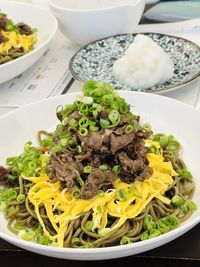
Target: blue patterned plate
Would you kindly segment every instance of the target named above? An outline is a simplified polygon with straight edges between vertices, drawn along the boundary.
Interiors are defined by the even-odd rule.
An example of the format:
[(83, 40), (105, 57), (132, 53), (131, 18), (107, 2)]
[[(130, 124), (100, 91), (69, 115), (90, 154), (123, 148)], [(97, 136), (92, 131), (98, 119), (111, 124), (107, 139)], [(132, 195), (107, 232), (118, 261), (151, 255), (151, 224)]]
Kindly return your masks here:
[[(112, 67), (114, 62), (123, 55), (126, 50), (134, 40), (136, 34), (121, 34), (93, 42), (80, 49), (72, 58), (70, 62), (70, 70), (75, 79), (84, 82), (87, 80), (91, 80), (102, 81), (112, 83), (116, 89), (134, 90), (133, 89), (117, 80), (112, 74)], [(164, 92), (177, 89), (197, 79), (200, 75), (200, 47), (188, 40), (178, 37), (163, 34), (153, 33), (144, 33), (150, 37), (168, 53), (174, 62), (175, 68), (173, 77), (166, 82), (150, 88), (143, 90), (139, 88), (135, 91), (155, 92), (154, 93)]]

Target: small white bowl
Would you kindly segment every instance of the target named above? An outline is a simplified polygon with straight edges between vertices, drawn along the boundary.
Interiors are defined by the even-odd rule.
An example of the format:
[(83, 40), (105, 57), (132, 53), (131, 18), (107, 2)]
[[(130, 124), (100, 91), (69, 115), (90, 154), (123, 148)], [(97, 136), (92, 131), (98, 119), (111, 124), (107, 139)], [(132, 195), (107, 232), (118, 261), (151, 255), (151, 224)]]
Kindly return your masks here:
[(49, 5), (51, 10), (58, 20), (61, 31), (70, 39), (75, 42), (81, 45), (84, 45), (95, 40), (117, 34), (122, 33), (132, 32), (138, 23), (142, 15), (145, 5), (144, 0), (75, 0), (49, 0)]
[(25, 55), (7, 63), (0, 65), (0, 84), (5, 82), (11, 79), (20, 74), (26, 70), (34, 64), (44, 53), (49, 47), (51, 41), (55, 35), (58, 28), (58, 23), (54, 16), (48, 12), (31, 4), (8, 1), (1, 1), (0, 6), (1, 12), (6, 13), (10, 19), (14, 20), (14, 23), (23, 22), (29, 25), (33, 28), (37, 28), (37, 37), (38, 39), (35, 45), (33, 50)]

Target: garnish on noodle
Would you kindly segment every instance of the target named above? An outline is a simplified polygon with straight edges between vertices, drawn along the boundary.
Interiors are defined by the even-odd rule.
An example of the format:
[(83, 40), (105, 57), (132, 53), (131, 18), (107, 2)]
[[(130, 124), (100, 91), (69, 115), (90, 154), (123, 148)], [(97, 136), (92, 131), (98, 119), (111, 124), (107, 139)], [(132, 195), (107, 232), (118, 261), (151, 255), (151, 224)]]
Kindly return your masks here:
[(60, 122), (53, 133), (49, 133), (43, 130), (38, 133), (39, 146), (35, 148), (30, 141), (25, 144), (24, 151), (21, 155), (13, 157), (7, 159), (7, 168), (0, 166), (0, 180), (5, 189), (0, 194), (0, 210), (3, 211), (8, 222), (8, 228), (25, 240), (36, 242), (43, 245), (50, 245), (62, 247), (84, 248), (123, 245), (156, 237), (176, 228), (194, 212), (197, 208), (192, 199), (195, 188), (192, 175), (179, 155), (181, 146), (172, 135), (158, 134), (153, 133), (151, 125), (147, 124), (141, 125), (139, 116), (131, 112), (128, 104), (114, 89), (110, 84), (88, 81), (83, 88), (83, 96), (79, 96), (73, 104), (57, 107), (57, 116)]

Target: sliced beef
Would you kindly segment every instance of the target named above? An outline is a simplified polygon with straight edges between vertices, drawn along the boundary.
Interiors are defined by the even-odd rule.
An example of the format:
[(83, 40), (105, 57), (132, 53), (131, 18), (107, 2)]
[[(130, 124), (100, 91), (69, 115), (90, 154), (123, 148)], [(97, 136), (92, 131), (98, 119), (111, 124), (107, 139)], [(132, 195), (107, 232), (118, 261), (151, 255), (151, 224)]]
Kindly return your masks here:
[(0, 166), (0, 184), (7, 187), (14, 187), (18, 186), (18, 179), (10, 179), (9, 176), (11, 174), (11, 170), (8, 168), (8, 169), (2, 166)]
[(8, 169), (7, 169), (2, 166), (0, 166), (0, 183), (2, 183), (6, 182), (6, 181), (8, 178), (9, 173)]
[(145, 131), (141, 130), (138, 130), (135, 135), (140, 138), (147, 139), (149, 137), (149, 133)]
[(10, 40), (4, 36), (0, 33), (0, 44), (6, 42)]
[(100, 169), (96, 168), (90, 173), (90, 174), (85, 185), (86, 186), (81, 189), (81, 198), (85, 199), (89, 199), (95, 196), (100, 189), (105, 188), (107, 187), (105, 186), (112, 184), (118, 177), (110, 170), (103, 172)]
[(101, 132), (91, 132), (85, 137), (80, 139), (82, 139), (82, 145), (89, 148), (96, 150), (99, 150), (102, 144), (104, 138), (103, 133), (103, 131), (99, 131)]
[(100, 113), (99, 116), (100, 118), (107, 119), (108, 118), (108, 114), (104, 108)]
[(136, 135), (132, 132), (130, 132), (130, 133), (119, 136), (117, 136), (117, 135), (113, 133), (111, 136), (110, 141), (111, 149), (112, 153), (114, 153), (119, 150), (126, 146), (127, 145), (132, 142), (135, 136)]
[(141, 157), (146, 157), (147, 151), (148, 150), (144, 147), (144, 143), (143, 139), (136, 138), (138, 139), (134, 139), (134, 142), (132, 142), (125, 147), (124, 149), (129, 157), (133, 159), (135, 159)]
[(153, 169), (150, 167), (146, 166), (143, 171), (139, 172), (141, 173), (136, 177), (137, 180), (144, 181), (144, 180), (149, 178), (153, 173)]
[(136, 159), (132, 159), (128, 156), (126, 152), (122, 151), (117, 154), (117, 155), (119, 162), (122, 168), (120, 175), (121, 180), (127, 183), (131, 183), (134, 182), (135, 179), (143, 181), (145, 179), (149, 178), (152, 173), (152, 168), (148, 167), (148, 163), (146, 157), (141, 157), (141, 156)]
[(66, 186), (70, 191), (76, 186), (78, 178), (79, 178), (83, 170), (83, 165), (79, 162), (75, 162), (70, 156), (69, 158), (69, 153), (61, 153), (60, 155), (52, 154), (51, 161), (47, 167), (47, 172), (49, 176), (51, 182), (54, 182), (58, 180), (65, 182)]
[(15, 25), (18, 27), (20, 34), (25, 35), (31, 35), (32, 34), (32, 30), (31, 27), (23, 22), (21, 22)]
[(113, 132), (117, 135), (124, 135), (125, 133), (125, 128), (126, 128), (128, 124), (126, 124), (123, 126), (118, 128)]
[(0, 13), (0, 30), (2, 30), (6, 31), (7, 29), (7, 27), (8, 19), (6, 14)]
[(122, 151), (117, 154), (118, 158), (119, 161), (122, 168), (123, 169), (126, 171), (130, 171), (133, 174), (144, 169), (146, 164), (145, 163), (145, 159), (141, 158), (139, 158), (134, 160), (128, 157), (128, 155), (123, 151)]
[(82, 116), (78, 111), (76, 111), (72, 112), (69, 116), (68, 119), (70, 122), (71, 119), (80, 120)]
[(130, 122), (129, 118), (125, 115), (121, 115), (120, 120), (119, 126), (123, 126), (125, 124), (129, 124)]
[(84, 138), (80, 136), (80, 140), (82, 141), (82, 145), (89, 148), (94, 149), (96, 151), (100, 150), (101, 147), (104, 141), (105, 144), (107, 142), (108, 144), (110, 136), (112, 133), (113, 132), (108, 129), (106, 129), (98, 132), (91, 132), (85, 137)]
[(87, 149), (84, 153), (80, 155), (76, 155), (75, 157), (76, 161), (80, 161), (80, 162), (89, 158), (91, 158), (92, 150), (93, 149)]

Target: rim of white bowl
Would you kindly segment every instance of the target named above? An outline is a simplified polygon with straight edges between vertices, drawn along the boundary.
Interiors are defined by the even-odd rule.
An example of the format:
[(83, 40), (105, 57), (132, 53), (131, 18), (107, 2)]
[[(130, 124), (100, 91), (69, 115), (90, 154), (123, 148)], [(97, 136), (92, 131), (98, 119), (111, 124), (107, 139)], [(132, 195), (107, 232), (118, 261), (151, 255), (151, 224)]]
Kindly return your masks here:
[(46, 40), (42, 42), (35, 48), (26, 54), (25, 54), (21, 57), (15, 59), (4, 64), (0, 65), (0, 70), (5, 66), (11, 65), (16, 63), (17, 62), (21, 60), (21, 58), (30, 57), (28, 56), (36, 53), (36, 52), (45, 46), (52, 40), (56, 33), (58, 29), (58, 24), (57, 20), (53, 14), (52, 16), (52, 13), (39, 7), (34, 5), (35, 4), (21, 2), (11, 1), (10, 2), (3, 0), (0, 4), (3, 5), (5, 5), (4, 4), (8, 6), (8, 5), (13, 6), (17, 5), (21, 6), (25, 6), (32, 9), (34, 8), (34, 9), (42, 11), (48, 15), (50, 18), (51, 16), (52, 21), (54, 21), (54, 27), (52, 30), (52, 32)]
[(114, 5), (106, 7), (99, 8), (83, 9), (73, 8), (69, 8), (63, 7), (55, 3), (54, 4), (54, 0), (47, 0), (49, 5), (54, 8), (60, 10), (64, 10), (62, 11), (66, 10), (72, 12), (89, 12), (100, 11), (98, 12), (102, 11), (109, 10), (116, 8), (123, 7), (136, 6), (141, 2), (143, 2), (144, 6), (145, 5), (145, 1), (143, 0), (138, 0), (134, 3), (129, 5), (127, 4), (121, 4), (114, 6)]
[[(55, 252), (60, 253), (81, 254), (86, 253), (90, 255), (95, 253), (97, 254), (113, 252), (123, 251), (129, 248), (141, 248), (142, 246), (146, 246), (154, 243), (158, 244), (154, 248), (161, 246), (159, 241), (168, 240), (162, 243), (163, 244), (170, 242), (191, 229), (199, 223), (200, 223), (200, 216), (198, 215), (197, 217), (187, 220), (177, 228), (166, 233), (148, 240), (140, 241), (122, 246), (121, 245), (113, 246), (98, 248), (71, 248), (48, 246), (38, 244), (30, 241), (26, 241), (21, 239), (17, 236), (12, 235), (12, 233), (4, 233), (0, 231), (0, 238), (1, 238), (13, 244), (18, 245), (28, 250), (33, 249), (44, 251)], [(188, 104), (182, 102), (178, 100), (170, 98), (170, 99), (166, 96), (150, 93), (139, 92), (123, 90), (119, 90), (120, 93), (139, 94), (145, 97), (153, 97), (159, 99), (164, 99), (173, 103), (177, 105), (181, 105), (193, 111), (198, 113), (198, 110), (194, 107)], [(18, 112), (36, 104), (40, 104), (41, 103), (50, 101), (68, 96), (75, 96), (81, 93), (81, 91), (77, 91), (79, 92), (70, 93), (63, 95), (54, 96), (49, 98), (36, 101), (32, 103), (27, 104), (21, 107), (16, 110), (11, 111), (4, 115), (0, 116), (0, 120), (10, 116), (11, 115), (16, 112)], [(177, 237), (173, 238), (174, 234)]]

